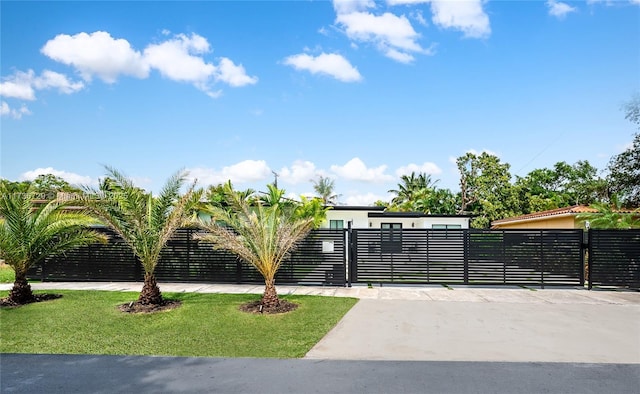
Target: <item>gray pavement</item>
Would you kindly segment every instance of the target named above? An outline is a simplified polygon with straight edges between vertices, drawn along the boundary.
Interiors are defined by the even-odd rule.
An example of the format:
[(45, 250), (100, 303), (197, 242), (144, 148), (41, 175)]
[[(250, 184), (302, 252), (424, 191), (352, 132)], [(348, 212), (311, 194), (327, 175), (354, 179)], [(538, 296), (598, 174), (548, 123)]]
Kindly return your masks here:
[(499, 363), (384, 361), (347, 361), (259, 359), (239, 359), (66, 355), (35, 355), (3, 354), (0, 358), (0, 392), (5, 393), (55, 394), (64, 393), (256, 393), (452, 393), (460, 394), (485, 393), (533, 394), (538, 393), (638, 393), (640, 389), (640, 365), (549, 363)]

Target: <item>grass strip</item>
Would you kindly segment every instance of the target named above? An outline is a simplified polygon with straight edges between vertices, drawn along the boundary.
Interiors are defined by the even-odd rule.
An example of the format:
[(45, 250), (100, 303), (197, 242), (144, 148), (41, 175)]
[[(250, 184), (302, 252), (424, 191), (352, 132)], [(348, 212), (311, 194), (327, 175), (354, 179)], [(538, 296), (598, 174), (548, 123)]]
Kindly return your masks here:
[(308, 296), (285, 296), (281, 298), (300, 305), (295, 311), (280, 315), (253, 315), (238, 310), (240, 304), (257, 299), (258, 295), (180, 293), (166, 293), (165, 298), (181, 300), (184, 304), (177, 309), (165, 312), (133, 315), (120, 312), (117, 305), (137, 299), (138, 294), (130, 292), (90, 291), (60, 291), (54, 293), (64, 294), (61, 299), (0, 310), (0, 353), (15, 353), (89, 354), (238, 357), (296, 358), (304, 356), (344, 315), (358, 300), (351, 298)]

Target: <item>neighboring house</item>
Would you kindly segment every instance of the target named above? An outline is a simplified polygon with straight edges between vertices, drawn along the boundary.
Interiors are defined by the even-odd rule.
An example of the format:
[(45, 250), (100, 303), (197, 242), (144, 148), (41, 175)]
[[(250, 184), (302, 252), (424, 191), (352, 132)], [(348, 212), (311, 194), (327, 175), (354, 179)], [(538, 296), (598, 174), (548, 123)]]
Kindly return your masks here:
[(497, 220), (492, 222), (492, 229), (584, 229), (585, 225), (583, 221), (578, 220), (577, 216), (582, 213), (594, 213), (598, 210), (582, 205), (576, 205), (568, 207), (544, 211), (513, 217)]
[(392, 229), (468, 229), (471, 217), (459, 215), (434, 215), (418, 212), (393, 212), (385, 211), (385, 207), (369, 206), (333, 206), (327, 211), (326, 220), (320, 228), (340, 229), (347, 228), (350, 221), (353, 228), (358, 229), (368, 228), (377, 229), (383, 228)]

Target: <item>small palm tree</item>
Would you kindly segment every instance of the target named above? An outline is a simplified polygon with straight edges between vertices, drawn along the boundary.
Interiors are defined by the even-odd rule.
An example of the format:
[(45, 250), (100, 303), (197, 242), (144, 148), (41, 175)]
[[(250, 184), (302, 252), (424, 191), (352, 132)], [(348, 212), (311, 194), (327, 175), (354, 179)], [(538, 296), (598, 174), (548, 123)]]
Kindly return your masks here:
[(313, 188), (325, 205), (335, 205), (339, 197), (340, 196), (334, 193), (335, 181), (329, 177), (319, 176), (317, 180), (312, 181), (313, 183)]
[[(145, 272), (143, 287), (138, 299), (139, 303), (145, 305), (162, 305), (164, 301), (155, 278), (154, 272), (160, 256), (160, 252), (176, 229), (188, 223), (189, 210), (193, 203), (193, 196), (195, 183), (191, 185), (185, 194), (181, 196), (180, 191), (186, 178), (186, 173), (178, 172), (169, 178), (157, 197), (135, 186), (131, 180), (117, 170), (106, 166), (114, 192), (108, 193), (102, 198), (94, 198), (90, 193), (81, 200), (89, 210), (117, 233), (131, 248), (140, 261)], [(92, 191), (100, 195), (99, 191)]]
[(622, 203), (616, 195), (612, 195), (610, 204), (600, 202), (592, 204), (590, 207), (598, 211), (593, 213), (583, 213), (576, 216), (577, 220), (584, 222), (588, 221), (591, 228), (598, 229), (629, 229), (640, 228), (640, 209), (633, 210), (626, 210), (622, 207)]
[(82, 211), (66, 209), (69, 202), (65, 203), (55, 200), (39, 206), (34, 206), (33, 199), (35, 195), (31, 189), (21, 193), (10, 191), (6, 186), (0, 186), (0, 257), (15, 271), (15, 282), (9, 294), (9, 303), (20, 305), (31, 302), (35, 300), (26, 276), (29, 269), (34, 266), (43, 262), (48, 257), (58, 255), (75, 248), (98, 242), (107, 242), (107, 237), (90, 229), (90, 226), (100, 224), (97, 220), (87, 215)]
[(213, 216), (211, 222), (201, 222), (201, 226), (209, 232), (200, 235), (199, 239), (213, 242), (214, 248), (227, 250), (238, 255), (241, 259), (255, 267), (265, 280), (265, 288), (261, 301), (262, 306), (267, 309), (277, 307), (280, 303), (275, 286), (275, 276), (281, 264), (307, 235), (313, 227), (314, 221), (313, 217), (301, 218), (295, 215), (294, 211), (289, 209), (283, 210), (279, 204), (267, 205), (259, 201), (252, 205), (227, 185), (225, 188), (229, 209), (223, 209), (216, 207), (212, 207)]

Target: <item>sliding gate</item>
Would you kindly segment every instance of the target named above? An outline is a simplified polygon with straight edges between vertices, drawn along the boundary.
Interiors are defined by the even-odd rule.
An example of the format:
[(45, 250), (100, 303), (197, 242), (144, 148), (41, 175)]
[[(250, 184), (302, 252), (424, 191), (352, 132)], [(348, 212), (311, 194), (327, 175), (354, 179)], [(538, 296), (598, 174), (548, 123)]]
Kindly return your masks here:
[(547, 285), (584, 285), (583, 258), (583, 230), (490, 230), (376, 229), (352, 229), (350, 233), (349, 277), (353, 283), (438, 284), (501, 284), (542, 286)]

